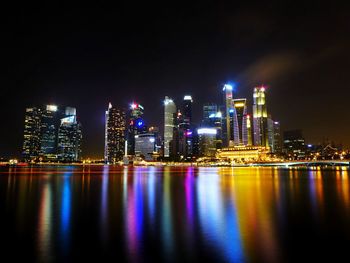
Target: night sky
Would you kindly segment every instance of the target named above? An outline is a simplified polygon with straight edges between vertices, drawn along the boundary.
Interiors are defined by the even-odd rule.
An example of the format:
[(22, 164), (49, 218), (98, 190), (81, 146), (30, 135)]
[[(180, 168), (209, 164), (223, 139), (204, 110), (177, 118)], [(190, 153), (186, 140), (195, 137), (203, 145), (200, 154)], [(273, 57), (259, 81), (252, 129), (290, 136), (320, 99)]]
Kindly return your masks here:
[(350, 6), (335, 5), (335, 1), (327, 1), (329, 5), (319, 6), (316, 1), (306, 5), (293, 1), (276, 4), (269, 4), (262, 0), (260, 5), (239, 4), (235, 1), (232, 5), (221, 4), (217, 1), (196, 1), (192, 3), (163, 5), (147, 3), (140, 5), (132, 0), (133, 4), (115, 6), (83, 4), (78, 6), (53, 4), (49, 6), (36, 5), (31, 2), (27, 6), (16, 3), (3, 10), (2, 39), (1, 61), (5, 69), (0, 80), (2, 121), (0, 132), (0, 156), (10, 157), (19, 156), (22, 145), (25, 107), (52, 103), (77, 107), (78, 120), (83, 124), (83, 157), (102, 157), (104, 144), (104, 112), (109, 102), (120, 107), (126, 107), (133, 99), (145, 106), (145, 122), (150, 125), (163, 125), (162, 101), (165, 95), (172, 97), (178, 102), (187, 94), (193, 95), (195, 120), (199, 122), (203, 102), (222, 102), (222, 85), (226, 82), (236, 83), (235, 97), (246, 97), (252, 105), (252, 91), (255, 85), (264, 84), (268, 86), (268, 110), (274, 119), (281, 121), (282, 130), (299, 128), (303, 130), (307, 141), (311, 143), (321, 142), (324, 136), (350, 147), (349, 101), (350, 97), (349, 75), (350, 71)]

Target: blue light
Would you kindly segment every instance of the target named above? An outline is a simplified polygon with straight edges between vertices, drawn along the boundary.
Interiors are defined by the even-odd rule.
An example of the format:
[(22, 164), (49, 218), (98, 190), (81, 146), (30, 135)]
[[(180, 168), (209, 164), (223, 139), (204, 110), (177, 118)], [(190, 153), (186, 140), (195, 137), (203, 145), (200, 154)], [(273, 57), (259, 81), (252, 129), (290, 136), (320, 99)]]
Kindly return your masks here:
[(229, 112), (232, 113), (234, 112), (234, 109), (230, 109)]
[(223, 88), (223, 90), (224, 92), (227, 88), (227, 90), (231, 90), (232, 92), (234, 85), (230, 84), (225, 84)]
[(137, 122), (137, 126), (140, 127), (142, 127), (144, 123), (143, 122), (142, 120), (141, 120)]

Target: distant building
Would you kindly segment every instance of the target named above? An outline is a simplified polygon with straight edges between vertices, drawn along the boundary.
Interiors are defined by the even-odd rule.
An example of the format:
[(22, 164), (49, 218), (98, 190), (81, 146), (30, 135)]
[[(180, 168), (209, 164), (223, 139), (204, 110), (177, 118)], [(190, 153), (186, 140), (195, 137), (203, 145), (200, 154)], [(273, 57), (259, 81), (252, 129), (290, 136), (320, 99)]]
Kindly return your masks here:
[(223, 88), (224, 93), (225, 109), (223, 131), (223, 145), (227, 147), (231, 144), (232, 144), (233, 138), (233, 113), (234, 111), (232, 103), (232, 96), (233, 86), (228, 84), (225, 84)]
[(60, 126), (58, 132), (58, 160), (64, 162), (75, 162), (80, 161), (81, 157), (81, 148), (82, 136), (81, 127), (80, 123), (77, 123), (76, 112), (75, 108), (66, 107), (66, 117), (62, 118)]
[(153, 133), (147, 133), (143, 134), (135, 135), (135, 155), (138, 156), (147, 161), (149, 161), (153, 160), (153, 154), (156, 153), (156, 141), (155, 134)]
[(270, 118), (272, 117), (268, 117), (267, 120), (267, 133), (269, 148), (271, 153), (273, 153), (275, 152), (274, 145), (275, 145), (274, 140), (274, 121)]
[(283, 150), (286, 155), (287, 158), (290, 159), (294, 160), (303, 159), (305, 158), (305, 153), (306, 149), (305, 144), (305, 140), (302, 134), (302, 130), (292, 130), (288, 131), (283, 132)]
[(178, 114), (178, 130), (179, 148), (179, 152), (180, 156), (184, 159), (191, 158), (192, 156), (192, 147), (193, 149), (192, 134), (193, 132), (191, 128), (192, 120), (192, 105), (193, 101), (191, 96), (187, 94), (184, 98), (181, 109)]
[(125, 113), (123, 110), (113, 107), (111, 103), (109, 103), (108, 109), (105, 113), (105, 148), (104, 155), (105, 163), (112, 164), (122, 160), (125, 152), (125, 141), (126, 119)]
[(135, 153), (135, 135), (145, 133), (147, 133), (147, 126), (145, 125), (145, 121), (143, 120), (144, 108), (142, 105), (135, 102), (134, 102), (130, 105), (128, 122), (127, 139), (127, 147), (128, 151), (127, 154), (130, 155), (134, 155)]
[(67, 162), (78, 161), (81, 155), (81, 138), (82, 134), (81, 130), (81, 126), (76, 119), (76, 109), (71, 107), (59, 107), (55, 105), (46, 105), (43, 107), (34, 107), (26, 109), (24, 131), (23, 151), (22, 153), (25, 161), (63, 161)]
[(211, 126), (211, 121), (213, 116), (218, 112), (218, 108), (217, 104), (213, 103), (207, 103), (203, 105), (203, 116), (202, 125), (205, 127)]
[(273, 123), (273, 131), (274, 129), (273, 138), (273, 153), (280, 154), (282, 153), (282, 142), (281, 133), (280, 122), (276, 121), (275, 121)]
[(198, 135), (199, 151), (199, 156), (204, 157), (215, 157), (217, 148), (216, 147), (216, 141), (217, 129), (213, 128), (199, 128), (197, 131)]
[(247, 115), (247, 146), (249, 146), (253, 145), (252, 134), (252, 126), (251, 119), (250, 115)]
[(174, 137), (174, 133), (176, 114), (176, 106), (173, 100), (166, 96), (164, 102), (164, 157), (170, 157), (170, 147)]
[(266, 147), (256, 146), (234, 146), (232, 147), (224, 148), (218, 151), (217, 157), (220, 159), (225, 160), (230, 160), (231, 162), (242, 163), (247, 163), (261, 161), (265, 161), (267, 158), (268, 153), (268, 149)]
[(258, 87), (254, 88), (253, 101), (253, 129), (254, 145), (258, 146), (269, 147), (268, 136), (268, 122), (267, 118), (268, 116), (267, 112), (265, 88), (264, 86), (260, 86), (262, 87)]
[(245, 98), (243, 99), (234, 99), (233, 102), (233, 107), (234, 111), (233, 116), (233, 121), (234, 141), (234, 145), (238, 146), (239, 145), (248, 145), (248, 141), (247, 120), (247, 111), (246, 100)]
[(60, 109), (55, 105), (48, 105), (42, 110), (41, 125), (41, 145), (40, 154), (44, 161), (57, 161), (57, 141), (58, 129), (60, 124), (60, 120), (63, 115)]
[(29, 161), (34, 160), (39, 157), (40, 152), (41, 140), (41, 119), (42, 113), (40, 108), (35, 107), (31, 107), (26, 109), (25, 117), (24, 130), (24, 135), (23, 148), (22, 155), (25, 161)]

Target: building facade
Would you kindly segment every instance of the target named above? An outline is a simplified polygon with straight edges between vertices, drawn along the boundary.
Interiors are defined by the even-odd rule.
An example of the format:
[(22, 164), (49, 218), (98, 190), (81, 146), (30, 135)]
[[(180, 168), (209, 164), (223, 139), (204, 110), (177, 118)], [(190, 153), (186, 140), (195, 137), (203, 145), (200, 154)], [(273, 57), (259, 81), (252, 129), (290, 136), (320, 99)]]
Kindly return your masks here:
[(126, 118), (125, 113), (122, 109), (114, 108), (110, 102), (108, 108), (108, 109), (105, 113), (105, 146), (104, 155), (105, 163), (112, 164), (118, 162), (122, 160), (125, 153), (125, 140), (126, 122)]
[(167, 96), (166, 95), (164, 102), (164, 152), (164, 157), (170, 157), (171, 145), (174, 137), (174, 133), (176, 114), (176, 106), (173, 100)]
[(191, 96), (189, 95), (184, 96), (184, 97), (181, 109), (178, 113), (178, 123), (179, 153), (182, 159), (187, 159), (192, 157), (193, 148), (192, 135), (193, 132), (191, 128), (192, 120), (192, 105), (193, 101)]
[(225, 110), (224, 119), (225, 119), (223, 127), (223, 144), (226, 148), (227, 147), (232, 144), (233, 136), (233, 113), (234, 111), (232, 103), (233, 91), (233, 86), (228, 84), (225, 84), (223, 88), (224, 94)]
[(41, 146), (41, 117), (42, 113), (40, 108), (36, 107), (32, 107), (30, 108), (26, 108), (25, 116), (24, 131), (24, 137), (23, 144), (22, 155), (25, 161), (29, 161), (34, 160), (39, 157)]
[(145, 133), (147, 132), (147, 126), (145, 125), (145, 121), (143, 120), (144, 108), (142, 105), (135, 102), (134, 102), (130, 104), (130, 105), (128, 117), (128, 121), (127, 140), (127, 154), (130, 155), (134, 155), (135, 153), (135, 135)]
[(248, 141), (247, 122), (247, 110), (246, 99), (234, 99), (233, 102), (234, 113), (233, 118), (234, 143), (234, 145), (248, 145)]
[(141, 157), (143, 159), (147, 161), (151, 161), (153, 160), (153, 156), (156, 152), (156, 138), (154, 133), (145, 133), (143, 134), (135, 135), (135, 156)]
[(81, 136), (82, 138), (81, 124), (77, 122), (76, 113), (76, 109), (71, 107), (59, 107), (55, 105), (46, 105), (43, 107), (34, 107), (26, 109), (24, 131), (23, 151), (22, 154), (25, 161), (42, 161), (46, 162), (50, 161), (54, 162), (61, 161), (68, 162), (79, 161), (81, 156)]
[(76, 115), (70, 115), (72, 116), (65, 117), (61, 119), (61, 123), (58, 132), (58, 160), (62, 162), (78, 162), (81, 158), (81, 145), (82, 139), (81, 124), (76, 121)]
[(199, 156), (202, 157), (215, 157), (217, 148), (216, 147), (216, 141), (217, 129), (213, 128), (199, 128), (197, 131), (198, 136), (199, 150)]
[(254, 88), (253, 99), (253, 133), (254, 145), (258, 146), (269, 147), (268, 136), (268, 118), (266, 102), (266, 90), (264, 86), (260, 86), (262, 87), (258, 87)]

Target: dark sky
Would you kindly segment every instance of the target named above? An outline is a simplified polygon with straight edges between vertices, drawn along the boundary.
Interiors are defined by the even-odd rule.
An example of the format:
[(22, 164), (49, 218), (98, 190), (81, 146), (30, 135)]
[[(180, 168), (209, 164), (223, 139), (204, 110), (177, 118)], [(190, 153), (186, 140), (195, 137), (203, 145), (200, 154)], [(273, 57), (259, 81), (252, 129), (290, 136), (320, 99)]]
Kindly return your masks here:
[(253, 86), (261, 84), (268, 85), (268, 109), (275, 120), (280, 120), (283, 130), (298, 128), (303, 129), (307, 142), (316, 143), (327, 137), (350, 147), (350, 131), (349, 112), (350, 86), (348, 81), (350, 73), (350, 7), (337, 5), (335, 1), (328, 1), (328, 5), (319, 6), (315, 0), (308, 4), (282, 1), (278, 4), (268, 4), (266, 0), (257, 5), (241, 4), (234, 1), (229, 5), (214, 1), (188, 1), (185, 5), (175, 1), (166, 5), (152, 4), (148, 0), (144, 5), (119, 3), (120, 6), (55, 4), (48, 6), (29, 4), (25, 6), (16, 3), (3, 10), (2, 38), (1, 63), (5, 66), (4, 75), (0, 78), (2, 122), (0, 132), (0, 156), (18, 156), (22, 146), (24, 111), (27, 106), (51, 103), (74, 106), (83, 125), (83, 156), (103, 156), (104, 113), (109, 101), (118, 106), (125, 107), (134, 99), (145, 106), (145, 117), (148, 124), (162, 125), (162, 100), (166, 94), (180, 101), (184, 94), (193, 95), (195, 120), (200, 120), (203, 102), (222, 102), (221, 85), (228, 81), (236, 83), (237, 88), (234, 96), (248, 98), (251, 105)]

